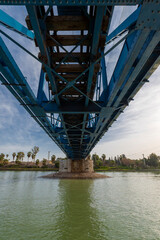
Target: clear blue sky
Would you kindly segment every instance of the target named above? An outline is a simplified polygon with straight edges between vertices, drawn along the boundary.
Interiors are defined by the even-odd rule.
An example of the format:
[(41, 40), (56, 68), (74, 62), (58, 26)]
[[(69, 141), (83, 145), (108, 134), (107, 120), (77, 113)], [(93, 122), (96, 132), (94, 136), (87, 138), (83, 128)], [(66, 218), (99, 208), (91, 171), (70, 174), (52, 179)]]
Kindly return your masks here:
[[(160, 155), (160, 83), (159, 78), (160, 72), (160, 68), (158, 68), (149, 80), (151, 80), (138, 93), (135, 98), (125, 110), (124, 112), (112, 126), (110, 129), (96, 146), (92, 152), (92, 153), (97, 152), (100, 156), (104, 153), (109, 157), (122, 154), (123, 153), (132, 158), (141, 158), (143, 153), (147, 157), (152, 151)], [(11, 157), (12, 152), (24, 151), (26, 153), (31, 150), (34, 145), (39, 146), (40, 150), (36, 158), (47, 158), (49, 150), (58, 157), (65, 156), (48, 136), (36, 123), (4, 86), (0, 85), (0, 152), (9, 153)], [(40, 70), (40, 64), (18, 48), (12, 43), (3, 37), (9, 49), (14, 57), (22, 72), (31, 86), (36, 95)], [(1, 6), (0, 8), (12, 16), (25, 25), (25, 18), (27, 14), (24, 7), (10, 7)], [(38, 51), (33, 42), (22, 37), (0, 26), (20, 43), (26, 47), (36, 55), (37, 55)], [(113, 22), (111, 26), (113, 30), (119, 22), (124, 20), (125, 17), (134, 9), (130, 7), (117, 7), (114, 13), (116, 16), (116, 21)], [(106, 58), (107, 66), (111, 71), (107, 73), (109, 78), (115, 65), (115, 60), (121, 48), (117, 48), (112, 54)]]

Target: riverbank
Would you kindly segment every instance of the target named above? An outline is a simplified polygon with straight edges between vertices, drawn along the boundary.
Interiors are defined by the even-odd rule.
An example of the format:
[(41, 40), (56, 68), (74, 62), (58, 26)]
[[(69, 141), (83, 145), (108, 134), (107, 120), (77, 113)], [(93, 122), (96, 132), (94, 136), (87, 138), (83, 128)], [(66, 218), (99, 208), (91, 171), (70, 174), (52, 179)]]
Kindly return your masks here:
[(4, 167), (0, 167), (0, 171), (54, 171), (54, 172), (59, 170), (56, 168), (12, 168), (14, 167), (10, 168)]
[[(160, 169), (159, 168), (155, 169), (154, 167), (154, 169), (150, 168), (144, 169), (137, 169), (125, 168), (121, 168), (107, 167), (109, 168), (95, 169), (93, 170), (96, 172), (115, 172), (113, 171), (118, 172), (148, 172), (153, 171), (160, 172)], [(20, 167), (16, 168), (18, 167), (13, 168), (15, 167), (0, 167), (0, 171), (44, 171), (42, 172), (49, 171), (57, 172), (60, 170), (57, 168), (31, 168), (23, 167), (25, 168)]]
[(125, 168), (111, 168), (107, 169), (95, 169), (96, 172), (148, 172), (155, 171), (160, 172), (160, 169), (154, 169), (150, 168), (146, 169), (131, 169), (127, 168), (129, 169)]

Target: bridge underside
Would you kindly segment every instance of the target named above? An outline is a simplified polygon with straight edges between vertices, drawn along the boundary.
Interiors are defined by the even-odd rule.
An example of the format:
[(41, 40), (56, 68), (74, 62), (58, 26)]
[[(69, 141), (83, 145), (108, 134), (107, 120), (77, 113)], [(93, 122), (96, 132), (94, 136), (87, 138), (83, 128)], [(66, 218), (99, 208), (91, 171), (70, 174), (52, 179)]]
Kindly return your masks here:
[[(69, 159), (77, 160), (86, 158), (92, 149), (130, 102), (138, 91), (148, 79), (153, 72), (159, 65), (160, 37), (160, 26), (159, 13), (160, 5), (157, 1), (147, 2), (147, 1), (140, 5), (140, 1), (123, 1), (124, 5), (137, 5), (137, 9), (123, 22), (115, 29), (111, 31), (110, 26), (111, 21), (114, 21), (114, 5), (122, 5), (121, 1), (95, 1), (91, 3), (85, 1), (83, 5), (76, 1), (68, 6), (65, 1), (56, 1), (57, 8), (51, 4), (45, 7), (43, 1), (27, 1), (26, 6), (28, 14), (26, 17), (27, 28), (22, 25), (0, 10), (0, 23), (22, 35), (35, 41), (35, 46), (40, 49), (38, 56), (35, 56), (0, 29), (0, 33), (4, 35), (33, 57), (39, 61), (42, 65), (37, 96), (35, 96), (23, 75), (6, 46), (1, 37), (0, 40), (0, 80), (17, 99), (37, 122), (57, 144), (65, 153)], [(106, 77), (109, 70), (105, 61), (105, 56), (113, 51), (119, 44), (123, 44), (118, 60), (110, 80)], [(45, 83), (48, 86), (49, 96), (47, 97), (44, 90)], [(5, 4), (9, 4), (11, 1), (0, 1)], [(19, 0), (18, 4), (26, 4)]]
[[(52, 69), (56, 72), (53, 75), (44, 65), (42, 69), (45, 74), (45, 78), (49, 85), (49, 88), (52, 101), (47, 107), (49, 112), (53, 113), (52, 106), (54, 105), (63, 110), (58, 113), (58, 118), (60, 122), (61, 126), (58, 127), (59, 134), (58, 138), (60, 139), (62, 146), (70, 158), (75, 159), (81, 159), (87, 157), (87, 149), (90, 137), (92, 133), (92, 128), (89, 123), (90, 119), (96, 117), (100, 110), (102, 105), (98, 98), (97, 101), (93, 101), (96, 84), (100, 70), (100, 61), (92, 66), (92, 63), (101, 57), (101, 52), (103, 52), (106, 39), (106, 35), (108, 28), (109, 18), (113, 7), (95, 7), (91, 6), (77, 7), (73, 6), (67, 7), (62, 7), (58, 6), (56, 13), (52, 7), (49, 16), (47, 16), (44, 22), (44, 26), (39, 24), (41, 33), (42, 31), (42, 27), (46, 29), (45, 43), (46, 51), (45, 53), (40, 41), (38, 41), (37, 25), (35, 25), (35, 19), (38, 19), (38, 23), (45, 16), (45, 9), (43, 6), (34, 8), (27, 5), (27, 9), (29, 14), (26, 19), (26, 22), (29, 30), (34, 30), (36, 38), (36, 46), (40, 48), (39, 58), (49, 64)], [(94, 117), (92, 117), (92, 108), (93, 110)]]

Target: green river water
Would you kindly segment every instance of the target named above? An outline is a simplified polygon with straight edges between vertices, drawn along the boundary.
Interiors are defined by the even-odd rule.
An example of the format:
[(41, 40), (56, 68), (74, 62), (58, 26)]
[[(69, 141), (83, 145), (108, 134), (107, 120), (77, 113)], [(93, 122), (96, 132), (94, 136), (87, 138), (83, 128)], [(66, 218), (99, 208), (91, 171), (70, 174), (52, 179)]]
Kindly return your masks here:
[(130, 172), (125, 173), (121, 172), (108, 172), (105, 174), (111, 176), (111, 178), (92, 180), (59, 180), (38, 178), (40, 176), (48, 174), (50, 172), (30, 172), (0, 171), (0, 240), (113, 240), (160, 240), (160, 174), (149, 172)]

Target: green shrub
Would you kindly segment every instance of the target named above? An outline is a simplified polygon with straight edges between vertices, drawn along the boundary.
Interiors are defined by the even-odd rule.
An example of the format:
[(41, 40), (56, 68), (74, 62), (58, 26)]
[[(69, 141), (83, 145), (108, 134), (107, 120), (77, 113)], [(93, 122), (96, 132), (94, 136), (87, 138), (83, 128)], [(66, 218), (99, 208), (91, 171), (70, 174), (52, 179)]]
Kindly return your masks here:
[(47, 160), (43, 158), (43, 161), (42, 162), (43, 166), (47, 166), (46, 165)]
[(59, 161), (56, 161), (55, 164), (55, 168), (58, 168), (59, 170)]
[(8, 165), (9, 161), (6, 159), (3, 160), (3, 165)]

